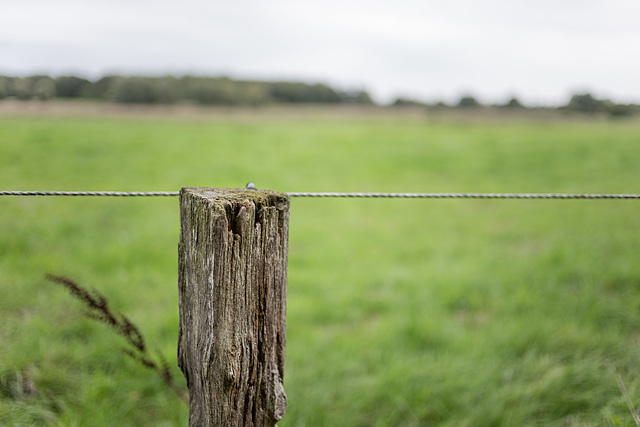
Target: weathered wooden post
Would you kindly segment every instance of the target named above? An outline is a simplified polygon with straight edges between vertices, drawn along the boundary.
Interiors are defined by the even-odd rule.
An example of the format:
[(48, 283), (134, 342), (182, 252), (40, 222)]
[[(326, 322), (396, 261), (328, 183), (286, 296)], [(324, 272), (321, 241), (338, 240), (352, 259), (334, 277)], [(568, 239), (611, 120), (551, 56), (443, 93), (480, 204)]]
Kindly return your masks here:
[(184, 187), (180, 192), (179, 295), (180, 320), (178, 354), (178, 363), (186, 379), (190, 397), (190, 426), (273, 426), (282, 418), (286, 408), (286, 397), (283, 386), (286, 337), (286, 299), (289, 203), (288, 195), (271, 191)]

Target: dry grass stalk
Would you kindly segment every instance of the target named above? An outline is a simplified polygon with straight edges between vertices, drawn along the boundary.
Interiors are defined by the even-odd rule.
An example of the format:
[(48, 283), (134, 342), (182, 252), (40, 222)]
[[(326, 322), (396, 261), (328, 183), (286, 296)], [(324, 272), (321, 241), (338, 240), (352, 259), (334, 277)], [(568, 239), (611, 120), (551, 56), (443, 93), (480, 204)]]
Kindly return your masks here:
[(636, 425), (640, 427), (640, 417), (637, 412), (630, 397), (623, 380), (615, 367), (611, 362), (607, 360), (606, 363), (610, 368), (612, 370), (617, 382), (619, 388), (635, 421)]
[(152, 358), (141, 332), (125, 315), (112, 311), (106, 298), (96, 290), (88, 291), (73, 281), (65, 277), (46, 274), (47, 279), (66, 288), (73, 297), (81, 301), (88, 310), (85, 315), (90, 318), (107, 325), (118, 334), (125, 338), (132, 348), (122, 348), (123, 353), (135, 360), (144, 366), (156, 372), (162, 379), (187, 405), (189, 401), (188, 394), (175, 383), (168, 364), (166, 360), (159, 351), (156, 351), (157, 357), (157, 362)]

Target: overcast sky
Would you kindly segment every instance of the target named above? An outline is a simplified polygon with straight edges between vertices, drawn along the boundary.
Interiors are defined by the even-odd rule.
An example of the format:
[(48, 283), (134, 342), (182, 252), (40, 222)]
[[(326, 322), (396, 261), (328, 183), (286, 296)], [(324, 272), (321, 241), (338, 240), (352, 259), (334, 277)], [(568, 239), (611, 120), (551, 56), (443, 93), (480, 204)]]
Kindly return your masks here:
[(640, 102), (640, 0), (395, 0), (326, 0), (313, 2), (302, 0), (238, 0), (234, 1), (196, 0), (169, 1), (157, 0), (0, 0), (0, 74), (19, 75), (46, 73), (54, 75), (73, 74), (94, 78), (110, 73), (227, 75), (236, 78), (287, 79), (327, 83), (339, 89), (367, 89), (378, 102), (387, 102), (399, 96), (430, 101), (444, 100), (452, 103), (468, 93), (485, 102), (503, 102), (513, 96), (530, 105), (566, 103), (572, 93), (588, 91), (599, 97), (609, 97), (621, 102)]

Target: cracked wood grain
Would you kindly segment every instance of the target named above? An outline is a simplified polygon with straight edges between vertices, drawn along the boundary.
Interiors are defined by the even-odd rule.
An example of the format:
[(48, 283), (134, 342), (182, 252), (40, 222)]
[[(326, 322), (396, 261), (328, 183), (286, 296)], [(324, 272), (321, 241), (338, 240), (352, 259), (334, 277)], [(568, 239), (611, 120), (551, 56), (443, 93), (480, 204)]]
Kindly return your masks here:
[(180, 191), (179, 294), (180, 323), (179, 330), (178, 363), (186, 379), (190, 397), (190, 426), (274, 426), (284, 415), (287, 400), (283, 385), (286, 338), (286, 304), (289, 198), (286, 194), (265, 190), (198, 188), (185, 187)]

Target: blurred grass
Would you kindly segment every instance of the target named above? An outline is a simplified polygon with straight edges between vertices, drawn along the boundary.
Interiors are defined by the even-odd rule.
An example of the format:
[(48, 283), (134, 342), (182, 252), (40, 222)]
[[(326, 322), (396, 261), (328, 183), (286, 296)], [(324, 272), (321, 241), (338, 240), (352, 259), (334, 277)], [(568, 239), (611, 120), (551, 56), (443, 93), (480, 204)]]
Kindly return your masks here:
[[(290, 404), (280, 426), (379, 425), (509, 426), (514, 425), (633, 425), (633, 420), (606, 360), (616, 366), (635, 404), (640, 404), (640, 292), (638, 202), (583, 200), (395, 200), (293, 199), (291, 203), (286, 388)], [(0, 188), (10, 190), (67, 190), (176, 191), (182, 186), (239, 187), (252, 180), (259, 187), (285, 191), (515, 192), (637, 192), (640, 125), (626, 122), (521, 123), (479, 124), (351, 120), (280, 120), (215, 123), (169, 120), (40, 118), (0, 117)], [(175, 361), (178, 319), (176, 251), (179, 225), (177, 198), (80, 198), (0, 197), (0, 425), (187, 425), (189, 411), (153, 373), (136, 365), (117, 350), (125, 343), (102, 326), (82, 318), (82, 308), (59, 288), (43, 280), (43, 272), (66, 275), (84, 286), (101, 290), (116, 309), (128, 315), (169, 360)]]

